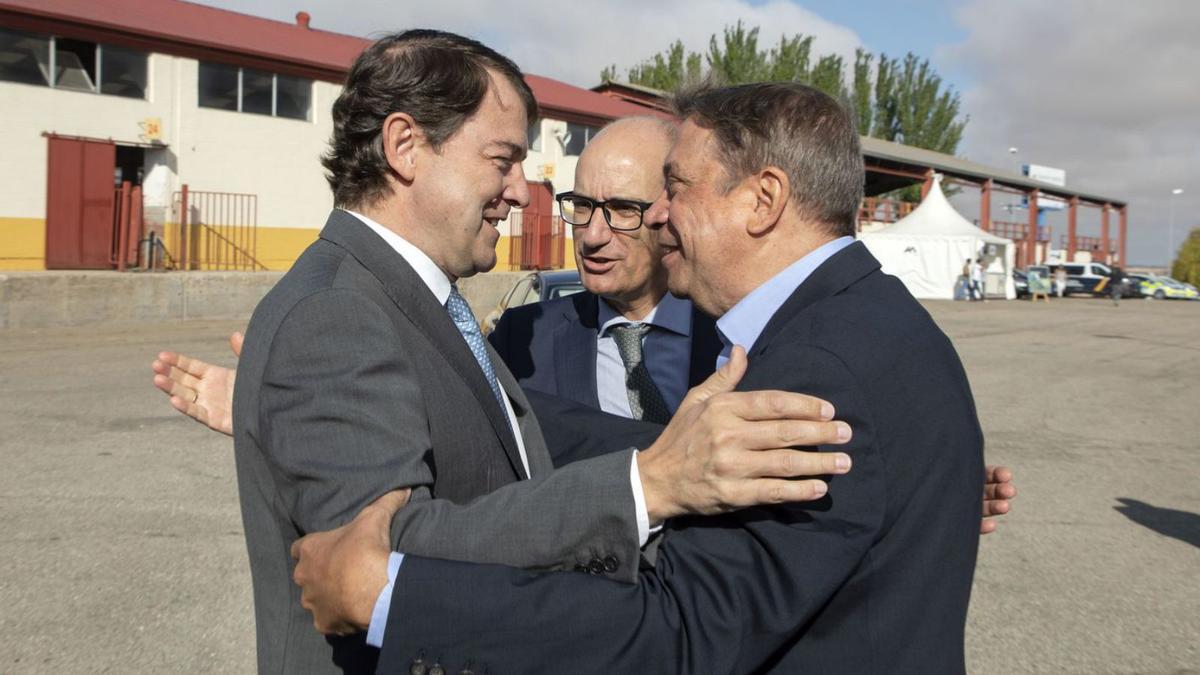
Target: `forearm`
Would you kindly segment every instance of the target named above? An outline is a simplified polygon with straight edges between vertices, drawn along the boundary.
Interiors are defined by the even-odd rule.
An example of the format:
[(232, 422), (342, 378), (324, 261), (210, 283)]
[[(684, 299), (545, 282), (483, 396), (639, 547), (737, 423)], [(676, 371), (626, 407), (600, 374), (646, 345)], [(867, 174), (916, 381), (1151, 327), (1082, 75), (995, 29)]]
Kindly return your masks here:
[(379, 672), (402, 672), (417, 652), (442, 653), (444, 666), (459, 667), (452, 657), (474, 655), (500, 672), (561, 672), (569, 663), (571, 672), (741, 673), (755, 671), (811, 618), (860, 563), (869, 543), (869, 529), (848, 537), (836, 528), (809, 529), (802, 508), (781, 507), (768, 511), (748, 511), (739, 516), (724, 516), (689, 524), (687, 530), (668, 532), (655, 569), (641, 574), (637, 585), (625, 585), (572, 573), (538, 575), (498, 566), (468, 566), (414, 557), (406, 558), (399, 572), (391, 614), (400, 618), (388, 624)]
[(523, 389), (537, 418), (551, 456), (556, 467), (635, 447), (641, 449), (649, 447), (662, 431), (663, 426), (613, 415), (560, 397), (529, 389)]
[(394, 548), (403, 553), (443, 559), (502, 564), (540, 570), (567, 570), (599, 560), (608, 562), (604, 573), (619, 580), (632, 581), (636, 572), (640, 545), (630, 473), (631, 452), (625, 451), (574, 464), (537, 479), (513, 483), (463, 505), (430, 498), (427, 489), (414, 494), (414, 501), (395, 516), (392, 526)]

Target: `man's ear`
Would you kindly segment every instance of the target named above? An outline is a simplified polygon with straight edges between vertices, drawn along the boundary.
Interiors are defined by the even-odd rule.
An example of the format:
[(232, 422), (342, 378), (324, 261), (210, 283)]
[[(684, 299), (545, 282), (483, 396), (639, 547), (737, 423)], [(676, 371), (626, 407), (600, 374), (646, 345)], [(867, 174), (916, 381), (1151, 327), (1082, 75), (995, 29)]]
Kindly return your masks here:
[(387, 116), (383, 122), (381, 135), (385, 157), (389, 166), (400, 181), (410, 183), (415, 175), (417, 160), (417, 150), (423, 141), (423, 137), (413, 118), (409, 114), (397, 112)]
[(755, 213), (748, 227), (749, 233), (754, 236), (763, 235), (775, 227), (782, 216), (790, 197), (790, 182), (786, 173), (778, 167), (768, 166), (751, 176), (751, 190), (755, 200)]

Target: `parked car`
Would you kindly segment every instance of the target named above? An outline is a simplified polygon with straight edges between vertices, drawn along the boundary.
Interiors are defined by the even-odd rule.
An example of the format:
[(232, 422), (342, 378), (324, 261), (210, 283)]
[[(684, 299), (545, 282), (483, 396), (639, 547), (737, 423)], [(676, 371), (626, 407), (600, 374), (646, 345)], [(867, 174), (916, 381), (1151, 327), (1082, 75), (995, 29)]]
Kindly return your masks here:
[[(1013, 276), (1017, 297), (1023, 297), (1028, 295), (1028, 270), (1014, 269)], [(1056, 293), (1055, 282), (1053, 271), (1056, 266), (1038, 265), (1028, 269), (1035, 271), (1049, 282), (1051, 294)], [(1068, 277), (1064, 294), (1083, 293), (1083, 287), (1079, 280)]]
[(1014, 269), (1012, 273), (1017, 298), (1021, 298), (1029, 295), (1028, 282), (1027, 274), (1024, 270)]
[(561, 270), (559, 271), (542, 271), (530, 273), (518, 279), (503, 297), (498, 305), (481, 321), (481, 330), (485, 336), (493, 330), (503, 312), (509, 308), (570, 295), (585, 290), (577, 270)]
[[(1107, 296), (1111, 292), (1109, 287), (1111, 270), (1107, 264), (1091, 262), (1093, 263), (1068, 263), (1051, 265), (1051, 272), (1055, 271), (1060, 267), (1065, 268), (1068, 275), (1067, 294), (1078, 293), (1086, 293), (1098, 296)], [(1127, 280), (1123, 282), (1122, 297), (1138, 297), (1140, 292), (1137, 284), (1127, 281), (1129, 275), (1125, 275)]]
[(1126, 277), (1137, 290), (1139, 295), (1143, 297), (1155, 297), (1156, 291), (1163, 286), (1153, 275), (1143, 274), (1130, 274)]
[(1195, 300), (1200, 299), (1200, 294), (1194, 286), (1180, 282), (1172, 278), (1163, 276), (1152, 277), (1155, 282), (1152, 297), (1159, 299), (1180, 299)]

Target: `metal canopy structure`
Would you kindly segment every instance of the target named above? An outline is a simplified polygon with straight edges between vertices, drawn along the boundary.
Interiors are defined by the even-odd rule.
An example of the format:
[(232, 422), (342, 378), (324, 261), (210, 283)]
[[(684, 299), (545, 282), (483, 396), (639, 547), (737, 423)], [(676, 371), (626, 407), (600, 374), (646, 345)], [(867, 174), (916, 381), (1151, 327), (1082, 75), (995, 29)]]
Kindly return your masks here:
[(1102, 206), (1106, 203), (1115, 208), (1125, 206), (1125, 200), (1038, 181), (954, 156), (870, 137), (860, 136), (860, 141), (867, 166), (866, 196), (873, 196), (924, 181), (927, 169), (961, 180), (980, 184), (991, 179), (994, 186), (1005, 186), (1021, 194), (1035, 189), (1044, 195), (1058, 197), (1068, 201), (1077, 196), (1081, 202)]
[[(1127, 229), (1127, 204), (1125, 200), (1064, 186), (1053, 185), (946, 154), (869, 137), (860, 137), (865, 169), (865, 192), (867, 196), (875, 196), (918, 183), (922, 184), (922, 199), (929, 192), (935, 174), (941, 174), (954, 183), (975, 185), (980, 191), (980, 213), (978, 224), (985, 231), (992, 231), (991, 198), (993, 191), (1024, 195), (1028, 200), (1028, 223), (1016, 224), (1003, 234), (1018, 241), (1018, 267), (1039, 262), (1038, 243), (1044, 241), (1043, 254), (1049, 251), (1050, 241), (1038, 238), (1037, 203), (1040, 196), (1056, 197), (1068, 203), (1068, 228), (1065, 259), (1072, 262), (1080, 247), (1077, 232), (1078, 209), (1081, 205), (1098, 208), (1101, 212), (1101, 235), (1095, 252), (1108, 263), (1116, 245), (1116, 258), (1123, 264), (1126, 259)], [(1110, 237), (1110, 215), (1115, 210), (1119, 218), (1117, 238)]]

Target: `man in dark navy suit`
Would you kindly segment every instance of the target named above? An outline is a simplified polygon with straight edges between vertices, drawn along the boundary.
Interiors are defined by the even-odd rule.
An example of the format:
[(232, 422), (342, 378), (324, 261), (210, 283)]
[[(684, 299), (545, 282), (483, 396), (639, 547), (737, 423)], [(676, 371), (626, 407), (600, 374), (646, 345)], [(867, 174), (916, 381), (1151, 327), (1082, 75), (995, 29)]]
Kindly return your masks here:
[[(915, 300), (853, 237), (863, 170), (857, 135), (848, 112), (832, 98), (807, 86), (775, 83), (699, 91), (678, 100), (682, 131), (666, 162), (670, 222), (657, 230), (671, 289), (714, 317), (734, 372), (745, 371), (738, 388), (808, 391), (830, 401), (854, 431), (848, 446), (855, 470), (831, 480), (829, 494), (817, 502), (760, 507), (721, 516), (680, 518), (667, 523), (657, 563), (630, 586), (571, 572), (549, 574), (407, 556), (391, 572), (391, 610), (386, 617), (379, 672), (474, 672), (618, 672), (789, 673), (964, 672), (963, 636), (979, 533), (982, 439), (967, 378), (949, 341)], [(365, 537), (389, 516), (369, 511), (337, 536), (355, 541), (358, 565), (341, 567), (342, 582), (360, 573), (377, 579), (388, 564), (388, 548)], [(748, 363), (737, 346), (749, 347)]]
[(667, 210), (649, 208), (665, 191), (661, 169), (676, 131), (675, 123), (652, 117), (626, 118), (610, 124), (587, 145), (577, 164), (574, 191), (559, 195), (560, 212), (572, 228), (577, 267), (586, 292), (506, 310), (489, 339), (524, 389), (552, 394), (618, 415), (663, 423), (675, 412), (686, 391), (711, 376), (721, 347), (712, 318), (694, 309), (690, 301), (668, 294), (666, 271), (654, 229), (664, 224)]

